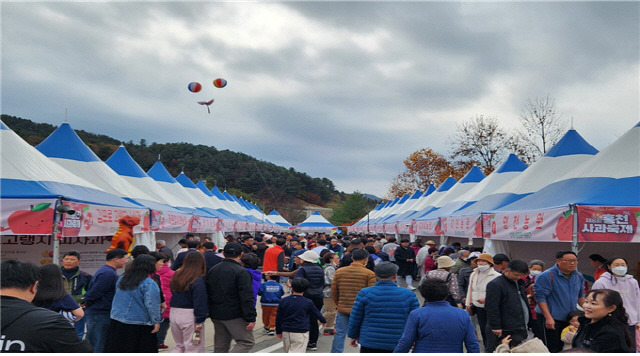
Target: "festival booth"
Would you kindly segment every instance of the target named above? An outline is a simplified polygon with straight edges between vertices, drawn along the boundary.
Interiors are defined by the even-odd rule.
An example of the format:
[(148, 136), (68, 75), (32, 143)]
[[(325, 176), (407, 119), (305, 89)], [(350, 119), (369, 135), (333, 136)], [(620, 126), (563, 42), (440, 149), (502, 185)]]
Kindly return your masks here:
[(338, 228), (332, 224), (328, 221), (317, 211), (316, 211), (311, 215), (304, 221), (295, 227), (295, 231), (316, 232), (335, 232)]
[[(525, 260), (538, 258), (552, 265), (554, 261), (553, 255), (556, 250), (565, 249), (578, 251), (580, 266), (590, 272), (587, 256), (596, 252), (606, 257), (619, 256), (627, 258), (631, 274), (638, 274), (636, 263), (640, 254), (640, 233), (637, 228), (640, 215), (640, 160), (637, 155), (640, 150), (640, 122), (616, 141), (594, 156), (536, 192), (505, 206), (483, 214), (485, 241), (492, 241), (493, 251), (507, 253)], [(541, 244), (541, 242), (553, 242), (550, 244)]]
[(148, 216), (142, 221), (143, 231), (136, 234), (135, 245), (146, 245), (150, 250), (155, 250), (155, 232), (163, 230), (163, 224), (162, 217), (172, 214), (184, 215), (186, 219), (191, 216), (169, 205), (157, 201), (151, 196), (126, 181), (98, 157), (78, 136), (68, 123), (64, 123), (35, 148), (43, 154), (78, 176), (89, 181), (108, 192), (144, 206), (151, 210), (151, 216), (157, 217), (153, 222)]
[[(145, 192), (156, 200), (171, 206), (182, 212), (178, 214), (162, 212), (161, 214), (153, 214), (152, 221), (157, 222), (158, 228), (155, 232), (157, 239), (163, 239), (174, 252), (179, 249), (178, 242), (188, 232), (198, 233), (197, 222), (203, 219), (215, 219), (217, 223), (217, 218), (206, 212), (196, 208), (189, 200), (185, 199), (186, 193), (174, 190), (170, 191), (166, 189), (149, 176), (133, 159), (122, 145), (104, 162), (119, 175), (130, 184)], [(196, 229), (194, 229), (194, 221), (196, 221), (195, 225)]]
[[(104, 262), (104, 250), (109, 247), (111, 237), (118, 229), (118, 221), (120, 217), (128, 215), (139, 217), (141, 221), (148, 221), (149, 210), (145, 207), (112, 194), (81, 178), (48, 158), (21, 138), (0, 121), (1, 163), (0, 192), (1, 206), (0, 232), (2, 245), (1, 254), (2, 259), (16, 258), (40, 265), (59, 261), (61, 254), (69, 250), (79, 250), (83, 255), (83, 264), (88, 271), (97, 270)], [(140, 224), (134, 228), (134, 233), (140, 233), (149, 228), (149, 224)]]
[(267, 219), (277, 226), (273, 228), (273, 231), (277, 231), (279, 232), (283, 231), (287, 231), (293, 228), (292, 224), (291, 224), (275, 210), (273, 210), (267, 215)]

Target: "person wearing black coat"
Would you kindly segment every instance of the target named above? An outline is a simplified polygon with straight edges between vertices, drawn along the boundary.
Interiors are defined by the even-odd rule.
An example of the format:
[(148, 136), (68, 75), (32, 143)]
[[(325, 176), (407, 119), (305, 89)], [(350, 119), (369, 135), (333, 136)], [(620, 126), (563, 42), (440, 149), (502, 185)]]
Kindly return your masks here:
[[(306, 251), (298, 257), (302, 260), (302, 264), (295, 274), (294, 278), (304, 277), (310, 284), (303, 294), (306, 298), (310, 299), (318, 310), (322, 310), (324, 302), (324, 292), (325, 280), (324, 271), (317, 262), (320, 257), (315, 251)], [(318, 319), (314, 313), (309, 314), (309, 336), (308, 347), (310, 350), (317, 349), (317, 341), (319, 336)]]
[(519, 260), (512, 260), (507, 266), (501, 276), (497, 277), (488, 283), (485, 301), (485, 309), (487, 316), (487, 330), (491, 330), (491, 333), (487, 332), (487, 344), (485, 352), (490, 353), (494, 351), (497, 346), (499, 341), (508, 336), (520, 335), (523, 339), (527, 339), (527, 330), (532, 319), (530, 310), (528, 304), (527, 294), (524, 286), (524, 282), (521, 278), (528, 273), (528, 266), (526, 262)]
[(630, 353), (636, 350), (631, 348), (631, 338), (636, 336), (630, 334), (628, 330), (628, 318), (619, 292), (609, 289), (594, 289), (587, 294), (583, 305), (585, 316), (579, 318), (580, 325), (573, 339), (572, 344), (573, 348), (584, 348), (599, 353)]
[[(241, 243), (231, 242), (225, 245), (223, 252), (225, 259), (210, 269), (207, 273), (205, 279), (207, 289), (209, 313), (214, 325), (214, 353), (247, 353), (253, 348), (255, 341), (253, 334), (257, 313), (255, 308), (251, 274), (240, 264), (242, 253)], [(236, 345), (230, 350), (231, 341), (232, 337), (236, 341)]]
[(396, 283), (399, 285), (402, 277), (404, 277), (406, 281), (408, 289), (413, 290), (417, 289), (412, 285), (413, 279), (413, 275), (416, 264), (415, 257), (416, 259), (415, 252), (410, 246), (410, 241), (407, 239), (401, 239), (400, 246), (396, 248), (394, 253), (395, 261), (399, 268), (397, 275), (397, 279)]

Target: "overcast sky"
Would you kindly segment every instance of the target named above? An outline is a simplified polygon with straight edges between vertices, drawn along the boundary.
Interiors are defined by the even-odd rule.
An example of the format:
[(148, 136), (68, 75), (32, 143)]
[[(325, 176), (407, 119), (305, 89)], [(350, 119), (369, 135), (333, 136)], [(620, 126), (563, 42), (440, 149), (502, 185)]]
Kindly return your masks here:
[[(2, 37), (2, 113), (57, 125), (64, 121), (66, 107), (71, 127), (114, 137), (123, 141), (188, 142), (243, 152), (256, 158), (332, 180), (340, 191), (385, 195), (391, 180), (404, 168), (402, 161), (418, 148), (429, 147), (447, 156), (451, 153), (448, 138), (454, 135), (457, 124), (478, 115), (495, 116), (506, 129), (520, 127), (519, 116), (527, 100), (552, 95), (564, 119), (574, 119), (574, 128), (600, 151), (637, 123), (640, 117), (640, 2), (547, 2), (543, 3), (405, 2), (203, 2), (1, 3)], [(195, 80), (204, 86), (200, 93), (189, 93), (186, 85)], [(210, 115), (196, 101), (215, 99)], [(214, 88), (211, 80), (221, 77), (229, 82), (225, 89)]]

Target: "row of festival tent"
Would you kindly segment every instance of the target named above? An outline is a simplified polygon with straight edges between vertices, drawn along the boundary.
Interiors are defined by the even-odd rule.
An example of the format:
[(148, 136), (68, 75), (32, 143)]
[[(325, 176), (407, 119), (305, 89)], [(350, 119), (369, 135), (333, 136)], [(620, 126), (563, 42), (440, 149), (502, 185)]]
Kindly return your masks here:
[[(601, 229), (612, 241), (640, 241), (637, 231), (637, 218), (640, 213), (640, 161), (637, 155), (640, 150), (640, 122), (600, 153), (572, 128), (540, 159), (528, 167), (512, 153), (498, 169), (486, 177), (478, 167), (474, 167), (458, 182), (451, 176), (436, 189), (432, 184), (425, 192), (418, 191), (378, 205), (348, 230), (354, 232), (371, 232), (391, 234), (413, 234), (425, 236), (449, 236), (467, 238), (489, 238), (508, 239), (516, 237), (536, 238), (530, 233), (537, 232), (543, 239), (560, 241), (570, 239), (574, 232), (571, 216), (578, 212), (580, 239)], [(596, 224), (589, 216), (603, 216), (603, 211), (613, 215), (616, 221)]]
[(64, 204), (75, 210), (76, 214), (64, 215), (60, 226), (64, 236), (100, 236), (112, 234), (118, 226), (117, 219), (125, 215), (139, 216), (143, 222), (134, 231), (184, 232), (247, 231), (277, 231), (290, 229), (291, 225), (274, 210), (267, 216), (254, 204), (221, 191), (216, 187), (209, 191), (202, 180), (196, 185), (183, 173), (174, 178), (159, 161), (148, 172), (144, 172), (122, 145), (106, 162), (101, 161), (82, 141), (68, 123), (64, 123), (34, 149), (4, 124), (0, 121), (0, 132), (2, 139), (2, 175), (1, 180), (2, 218), (0, 230), (3, 235), (17, 234), (44, 235), (51, 233), (55, 207)]

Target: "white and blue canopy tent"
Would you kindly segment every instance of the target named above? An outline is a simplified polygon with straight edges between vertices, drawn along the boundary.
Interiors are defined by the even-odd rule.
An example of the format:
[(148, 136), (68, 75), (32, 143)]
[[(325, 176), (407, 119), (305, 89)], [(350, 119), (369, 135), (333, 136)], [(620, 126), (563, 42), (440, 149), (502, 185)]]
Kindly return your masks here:
[[(181, 211), (167, 204), (157, 201), (151, 196), (131, 184), (119, 175), (105, 163), (97, 157), (93, 151), (86, 146), (71, 127), (69, 123), (64, 123), (36, 147), (43, 154), (75, 174), (91, 182), (106, 191), (143, 206), (161, 214), (185, 214)], [(136, 244), (145, 245), (151, 249), (155, 249), (155, 231), (163, 232), (159, 225), (153, 226), (151, 219), (152, 211), (141, 222), (144, 230), (136, 234)]]
[[(0, 191), (1, 206), (0, 233), (3, 242), (2, 259), (19, 257), (37, 264), (44, 263), (59, 262), (60, 245), (86, 246), (88, 241), (102, 246), (101, 236), (106, 236), (105, 231), (112, 235), (118, 228), (117, 218), (101, 216), (100, 212), (104, 212), (143, 217), (149, 211), (144, 207), (112, 194), (79, 177), (48, 158), (21, 138), (0, 121), (1, 162)], [(57, 214), (56, 209), (64, 204), (75, 210), (74, 214)], [(38, 251), (35, 257), (31, 254), (37, 247)]]
[[(496, 251), (528, 258), (545, 250), (544, 262), (553, 263), (553, 252), (560, 249), (579, 251), (579, 263), (588, 266), (586, 257), (595, 252), (606, 257), (619, 256), (635, 262), (640, 254), (640, 233), (638, 229), (638, 218), (640, 214), (640, 161), (636, 152), (640, 152), (640, 122), (621, 137), (597, 154), (538, 191), (514, 202), (484, 214), (485, 221), (490, 216), (508, 221), (511, 232), (501, 231), (500, 224), (493, 230), (487, 231), (492, 251)], [(513, 219), (519, 216), (544, 217), (538, 229), (523, 229), (521, 224), (513, 228)], [(633, 263), (629, 266), (632, 274), (637, 274), (637, 265)]]
[(293, 227), (290, 223), (275, 210), (272, 210), (267, 216), (268, 220), (272, 222), (279, 227), (280, 227), (280, 231), (284, 230), (288, 230)]
[(318, 211), (316, 211), (311, 215), (304, 221), (296, 226), (295, 225), (295, 229), (299, 231), (319, 232), (323, 232), (336, 231), (337, 227), (324, 218)]

